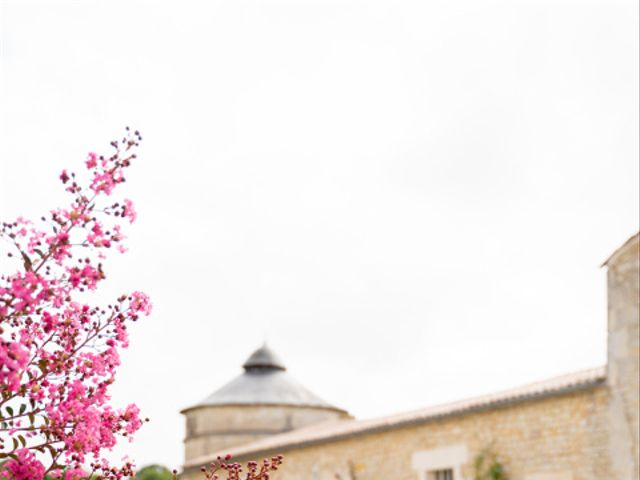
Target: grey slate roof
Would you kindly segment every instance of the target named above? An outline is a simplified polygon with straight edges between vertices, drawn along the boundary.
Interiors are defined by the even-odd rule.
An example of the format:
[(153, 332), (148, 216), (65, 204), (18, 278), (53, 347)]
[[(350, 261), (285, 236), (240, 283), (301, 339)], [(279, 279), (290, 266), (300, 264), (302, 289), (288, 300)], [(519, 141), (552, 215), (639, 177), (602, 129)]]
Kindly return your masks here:
[(199, 407), (210, 406), (237, 405), (280, 405), (325, 408), (340, 411), (342, 410), (324, 401), (299, 383), (286, 372), (286, 368), (283, 363), (271, 349), (264, 345), (253, 353), (243, 365), (244, 372), (194, 406), (187, 408), (183, 412)]

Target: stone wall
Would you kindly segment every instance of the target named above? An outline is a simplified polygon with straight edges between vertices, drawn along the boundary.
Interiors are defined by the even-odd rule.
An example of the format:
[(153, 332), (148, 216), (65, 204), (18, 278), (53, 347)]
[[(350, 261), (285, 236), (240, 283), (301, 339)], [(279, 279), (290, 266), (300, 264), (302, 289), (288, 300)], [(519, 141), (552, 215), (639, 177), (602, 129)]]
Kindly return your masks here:
[[(357, 480), (426, 480), (430, 458), (450, 458), (450, 466), (431, 464), (432, 468), (456, 468), (460, 475), (455, 480), (473, 480), (473, 459), (484, 448), (493, 443), (493, 449), (506, 468), (511, 480), (595, 480), (612, 479), (607, 443), (608, 435), (607, 409), (609, 392), (604, 383), (581, 391), (561, 395), (428, 422), (421, 425), (359, 435), (350, 438), (274, 452), (255, 453), (259, 457), (281, 453), (285, 455), (285, 465), (273, 476), (277, 480), (336, 480), (336, 473), (344, 480), (352, 480), (350, 469)], [(197, 471), (187, 471), (184, 478), (191, 480), (199, 478)]]
[(240, 405), (228, 406), (207, 406), (195, 408), (185, 412), (187, 429), (185, 441), (185, 462), (216, 452), (232, 446), (244, 444), (266, 436), (284, 432), (303, 427), (312, 424), (339, 418), (351, 418), (344, 412), (326, 408), (267, 405), (246, 406)]

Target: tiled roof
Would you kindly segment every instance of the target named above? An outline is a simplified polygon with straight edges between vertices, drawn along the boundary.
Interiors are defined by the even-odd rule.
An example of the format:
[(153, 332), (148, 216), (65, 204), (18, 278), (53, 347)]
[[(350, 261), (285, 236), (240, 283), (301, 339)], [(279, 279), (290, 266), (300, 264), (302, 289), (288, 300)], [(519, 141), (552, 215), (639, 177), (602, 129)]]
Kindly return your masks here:
[(591, 369), (557, 377), (496, 393), (385, 417), (363, 420), (343, 420), (331, 421), (264, 438), (254, 442), (231, 448), (224, 452), (218, 452), (209, 456), (197, 458), (185, 464), (185, 468), (195, 467), (209, 463), (219, 455), (232, 454), (235, 458), (271, 452), (278, 452), (292, 448), (301, 447), (378, 431), (382, 431), (426, 422), (445, 417), (470, 413), (476, 411), (497, 408), (519, 402), (558, 395), (595, 386), (603, 382), (606, 377), (606, 367)]

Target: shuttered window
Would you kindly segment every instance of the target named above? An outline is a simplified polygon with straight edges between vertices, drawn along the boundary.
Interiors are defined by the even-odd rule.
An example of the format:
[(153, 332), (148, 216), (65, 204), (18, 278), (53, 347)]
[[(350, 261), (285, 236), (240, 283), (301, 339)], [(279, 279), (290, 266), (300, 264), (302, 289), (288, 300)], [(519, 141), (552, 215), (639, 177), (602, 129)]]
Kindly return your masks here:
[(454, 480), (453, 469), (442, 469), (438, 470), (430, 471), (427, 476), (428, 480)]

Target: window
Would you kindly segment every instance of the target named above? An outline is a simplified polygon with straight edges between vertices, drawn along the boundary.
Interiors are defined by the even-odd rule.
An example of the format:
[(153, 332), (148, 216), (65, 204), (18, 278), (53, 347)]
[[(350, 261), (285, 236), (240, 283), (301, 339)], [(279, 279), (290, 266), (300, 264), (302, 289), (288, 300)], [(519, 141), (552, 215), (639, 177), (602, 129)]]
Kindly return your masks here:
[(428, 472), (427, 476), (427, 480), (454, 480), (453, 469), (441, 469), (439, 470), (435, 470)]
[(427, 450), (419, 450), (412, 453), (412, 467), (416, 474), (417, 480), (463, 480), (462, 467), (469, 461), (469, 454), (467, 448), (464, 444), (451, 444), (453, 445), (443, 446)]

